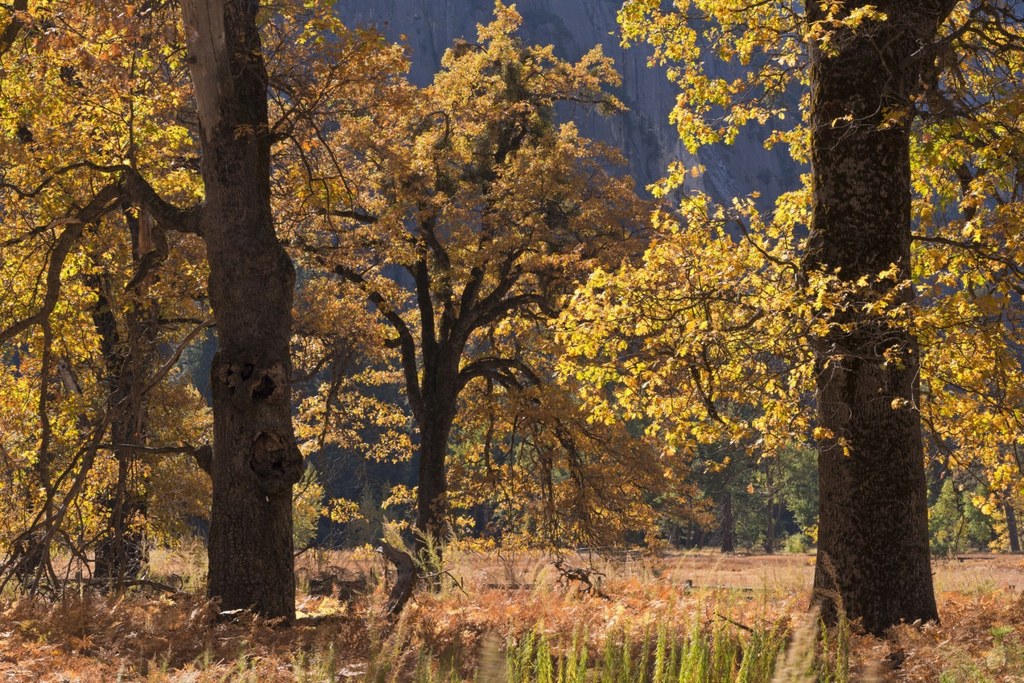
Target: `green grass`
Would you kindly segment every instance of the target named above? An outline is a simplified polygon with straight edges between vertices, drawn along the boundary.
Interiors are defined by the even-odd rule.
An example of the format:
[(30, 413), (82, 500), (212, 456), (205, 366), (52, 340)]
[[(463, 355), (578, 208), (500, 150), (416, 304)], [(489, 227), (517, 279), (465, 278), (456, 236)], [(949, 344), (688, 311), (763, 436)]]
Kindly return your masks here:
[(506, 651), (506, 683), (583, 683), (593, 681), (602, 683), (717, 683), (724, 681), (755, 683), (771, 681), (775, 662), (785, 643), (785, 633), (776, 627), (747, 633), (721, 623), (704, 626), (695, 623), (686, 637), (675, 637), (664, 627), (635, 643), (625, 634), (608, 638), (597, 653), (585, 644), (580, 634), (576, 634), (570, 646), (557, 654), (545, 636), (532, 630), (517, 642), (509, 642)]
[(824, 681), (830, 683), (846, 683), (849, 679), (850, 629), (845, 619), (837, 628), (825, 629), (812, 615), (810, 635), (789, 638), (789, 630), (779, 626), (749, 629), (720, 621), (705, 623), (695, 622), (683, 637), (672, 633), (664, 626), (635, 642), (624, 632), (608, 637), (600, 645), (588, 644), (582, 632), (575, 633), (570, 643), (560, 647), (537, 627), (504, 644), (492, 639), (485, 642), (480, 653), (481, 665), (466, 678), (465, 664), (448, 652), (438, 656), (427, 649), (418, 653), (412, 675), (398, 673), (404, 668), (395, 660), (398, 650), (384, 647), (366, 681), (411, 680), (420, 683), (455, 683), (466, 680), (482, 683), (774, 683)]

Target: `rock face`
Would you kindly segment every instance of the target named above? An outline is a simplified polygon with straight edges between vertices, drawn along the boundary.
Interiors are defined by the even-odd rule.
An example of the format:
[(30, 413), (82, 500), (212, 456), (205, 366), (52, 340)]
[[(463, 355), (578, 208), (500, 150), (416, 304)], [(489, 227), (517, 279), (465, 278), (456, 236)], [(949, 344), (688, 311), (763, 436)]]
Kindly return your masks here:
[[(646, 66), (650, 52), (641, 45), (626, 49), (620, 47), (616, 15), (622, 0), (517, 0), (516, 6), (523, 18), (522, 34), (526, 42), (544, 45), (553, 44), (559, 57), (575, 60), (598, 43), (602, 45), (623, 76), (623, 85), (614, 93), (630, 108), (626, 114), (607, 118), (579, 108), (562, 110), (561, 114), (576, 121), (582, 133), (622, 149), (630, 161), (629, 171), (642, 187), (661, 177), (669, 162), (679, 158), (689, 165), (697, 162), (684, 148), (668, 118), (676, 96), (676, 86), (668, 81), (663, 70)], [(422, 86), (431, 81), (445, 50), (457, 38), (475, 41), (477, 24), (491, 21), (494, 0), (343, 0), (337, 4), (340, 16), (351, 25), (374, 26), (392, 41), (404, 38), (412, 52), (411, 79)], [(706, 174), (694, 186), (723, 201), (758, 189), (765, 203), (798, 184), (800, 170), (782, 150), (770, 152), (763, 149), (760, 132), (752, 129), (732, 146), (701, 150), (698, 161), (706, 167)]]

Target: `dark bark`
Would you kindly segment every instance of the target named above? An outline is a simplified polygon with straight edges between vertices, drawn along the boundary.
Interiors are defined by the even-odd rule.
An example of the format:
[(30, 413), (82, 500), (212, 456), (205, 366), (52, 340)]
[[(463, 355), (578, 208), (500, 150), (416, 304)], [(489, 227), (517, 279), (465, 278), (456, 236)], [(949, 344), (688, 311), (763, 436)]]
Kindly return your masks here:
[(417, 575), (414, 563), (409, 554), (394, 547), (383, 541), (378, 549), (383, 554), (385, 558), (395, 566), (397, 573), (396, 582), (389, 594), (386, 610), (387, 616), (392, 619), (397, 618), (412, 594), (415, 587)]
[(424, 549), (428, 536), (437, 553), (441, 553), (441, 547), (448, 534), (447, 521), (447, 492), (446, 459), (449, 437), (452, 425), (451, 417), (432, 411), (425, 416), (420, 426), (421, 435), (416, 527), (419, 534), (416, 541), (417, 551)]
[[(434, 557), (428, 558), (436, 564), (431, 573), (439, 575), (443, 556), (443, 547), (449, 535), (446, 462), (449, 438), (456, 414), (458, 397), (462, 387), (459, 381), (458, 365), (464, 346), (461, 336), (446, 335), (435, 343), (428, 324), (424, 324), (425, 340), (423, 355), (423, 380), (421, 388), (422, 404), (417, 419), (420, 435), (420, 458), (418, 478), (416, 527), (418, 532), (414, 548), (421, 553), (430, 544)], [(422, 312), (424, 321), (433, 321), (433, 311), (427, 310)]]
[[(859, 301), (833, 315), (833, 331), (815, 341), (818, 420), (835, 435), (819, 444), (820, 516), (815, 591), (826, 618), (834, 622), (840, 609), (875, 634), (901, 621), (937, 620), (929, 557), (926, 488), (918, 397), (919, 354), (916, 340), (902, 325), (866, 311)], [(841, 280), (855, 283), (862, 275), (871, 278), (896, 263), (901, 280), (910, 276), (910, 198), (909, 119), (920, 76), (922, 47), (932, 40), (948, 8), (934, 1), (915, 4), (888, 2), (877, 6), (890, 17), (857, 30), (835, 29), (829, 54), (811, 45), (813, 216), (804, 272), (839, 269)], [(895, 285), (891, 279), (873, 284), (874, 296), (887, 295)], [(810, 21), (822, 19), (820, 6), (810, 2), (807, 11)], [(898, 296), (908, 301), (913, 292), (904, 288)], [(866, 3), (842, 3), (848, 10)]]
[[(148, 555), (139, 523), (146, 516), (148, 505), (145, 483), (138, 480), (139, 456), (127, 448), (114, 449), (114, 456), (117, 462), (117, 476), (107, 497), (102, 502), (107, 508), (107, 517), (105, 529), (97, 542), (93, 578), (119, 582), (136, 578), (140, 575)], [(144, 419), (141, 413), (141, 406), (125, 405), (123, 411), (112, 419), (110, 429), (114, 443), (129, 445), (141, 442)], [(130, 389), (130, 378), (118, 378), (118, 383), (128, 382), (128, 387), (119, 387), (111, 394), (110, 401), (114, 406), (116, 401), (131, 401), (131, 397), (124, 394), (124, 388)]]
[(250, 608), (266, 616), (294, 617), (294, 568), (292, 530), (292, 489), (301, 474), (301, 457), (296, 446), (290, 411), (290, 358), (291, 312), (295, 275), (292, 263), (276, 237), (270, 203), (270, 142), (267, 107), (267, 79), (256, 20), (259, 3), (254, 0), (185, 0), (182, 4), (201, 128), (202, 172), (206, 195), (201, 222), (210, 267), (209, 294), (216, 322), (219, 347), (212, 366), (214, 441), (210, 471), (213, 488), (209, 550), (209, 595), (220, 599), (222, 610)]
[[(398, 335), (394, 342), (400, 351), (406, 392), (418, 431), (420, 457), (417, 484), (417, 505), (415, 549), (419, 554), (430, 544), (440, 562), (443, 542), (447, 536), (447, 486), (446, 463), (448, 441), (456, 413), (458, 396), (466, 384), (477, 375), (458, 370), (469, 333), (478, 326), (476, 293), (468, 290), (479, 286), (469, 285), (463, 295), (459, 315), (454, 314), (453, 294), (448, 290), (440, 304), (442, 323), (438, 330), (429, 267), (425, 261), (420, 261), (409, 269), (415, 283), (420, 333), (420, 353), (417, 354), (416, 340), (404, 319), (387, 305), (378, 292), (368, 292), (368, 298)], [(350, 282), (362, 285), (367, 284), (360, 274), (339, 265), (334, 272)], [(428, 218), (422, 225), (422, 233), (429, 233), (433, 222)], [(438, 252), (443, 262), (445, 254), (440, 248)]]
[[(100, 335), (101, 348), (105, 361), (110, 394), (108, 400), (112, 413), (110, 428), (112, 442), (122, 447), (112, 449), (118, 468), (113, 488), (104, 502), (107, 508), (107, 525), (96, 547), (93, 577), (120, 582), (138, 577), (148, 557), (145, 539), (140, 527), (149, 507), (147, 484), (139, 476), (140, 455), (129, 446), (144, 446), (148, 421), (144, 386), (156, 355), (158, 309), (156, 303), (146, 297), (148, 282), (143, 278), (128, 294), (137, 297), (125, 310), (123, 327), (119, 328), (113, 312), (112, 289), (114, 285), (106, 274), (97, 277), (98, 301), (93, 317)], [(124, 214), (132, 242), (133, 262), (137, 267), (150, 248), (151, 219), (145, 213), (140, 216), (126, 206)]]
[(773, 554), (775, 549), (777, 514), (777, 508), (775, 496), (772, 465), (771, 461), (765, 461), (766, 487), (768, 494), (767, 507), (766, 534), (764, 546), (764, 550), (766, 554)]
[(26, 26), (21, 14), (28, 11), (28, 4), (27, 0), (14, 0), (9, 9), (12, 15), (8, 23), (0, 33), (0, 56), (3, 56), (11, 48), (21, 31)]
[(732, 495), (731, 491), (725, 491), (722, 509), (721, 537), (721, 551), (724, 553), (731, 553), (735, 551), (734, 538), (735, 540), (735, 524), (732, 501)]
[(1012, 504), (1008, 502), (1004, 504), (1004, 510), (1007, 526), (1007, 531), (1010, 549), (1011, 553), (1020, 553), (1021, 551), (1018, 528), (1015, 510)]

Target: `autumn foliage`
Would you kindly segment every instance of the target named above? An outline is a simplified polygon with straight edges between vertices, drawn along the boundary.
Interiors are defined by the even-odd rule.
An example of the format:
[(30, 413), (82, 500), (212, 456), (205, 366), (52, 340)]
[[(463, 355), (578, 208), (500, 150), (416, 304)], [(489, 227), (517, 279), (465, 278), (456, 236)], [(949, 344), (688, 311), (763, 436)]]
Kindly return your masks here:
[[(648, 188), (636, 188), (620, 152), (584, 135), (573, 119), (583, 112), (615, 117), (623, 108), (614, 63), (596, 46), (572, 62), (556, 46), (529, 45), (516, 6), (498, 2), (474, 39), (457, 41), (446, 52), (432, 83), (420, 87), (407, 78), (410, 53), (372, 30), (345, 26), (327, 0), (218, 0), (230, 30), (212, 30), (226, 64), (201, 60), (206, 40), (177, 3), (19, 0), (0, 7), (0, 590), (59, 597), (91, 587), (146, 585), (148, 553), (213, 530), (210, 586), (213, 598), (226, 598), (231, 577), (266, 577), (256, 561), (230, 567), (231, 547), (253, 549), (266, 523), (280, 578), (293, 590), (292, 544), (296, 553), (326, 539), (374, 542), (385, 536), (417, 555), (421, 575), (443, 584), (448, 547), (563, 552), (570, 547), (654, 549), (716, 540), (729, 551), (737, 534), (770, 551), (819, 541), (817, 597), (842, 603), (879, 633), (911, 613), (873, 618), (855, 588), (871, 582), (838, 549), (880, 538), (879, 528), (851, 532), (836, 521), (836, 492), (867, 492), (907, 513), (920, 537), (883, 542), (879, 558), (914, 554), (929, 577), (926, 506), (930, 502), (932, 548), (1020, 550), (1016, 516), (1024, 502), (1022, 12), (1018, 2), (924, 2), (911, 23), (895, 4), (629, 0), (619, 11), (621, 39), (649, 50), (679, 97), (667, 116), (693, 160), (754, 130), (806, 171), (780, 196), (714, 197), (702, 190), (700, 163), (675, 162)], [(842, 69), (870, 62), (893, 68), (890, 80), (864, 79), (866, 90), (837, 97)], [(227, 600), (263, 613), (291, 617), (290, 593), (272, 609), (243, 593)], [(181, 623), (186, 607), (210, 629), (210, 603), (163, 605)], [(36, 599), (12, 604), (10, 619), (38, 620)], [(825, 599), (826, 617), (837, 624), (841, 605)], [(908, 643), (939, 631), (899, 632)], [(852, 182), (831, 182), (859, 164)]]

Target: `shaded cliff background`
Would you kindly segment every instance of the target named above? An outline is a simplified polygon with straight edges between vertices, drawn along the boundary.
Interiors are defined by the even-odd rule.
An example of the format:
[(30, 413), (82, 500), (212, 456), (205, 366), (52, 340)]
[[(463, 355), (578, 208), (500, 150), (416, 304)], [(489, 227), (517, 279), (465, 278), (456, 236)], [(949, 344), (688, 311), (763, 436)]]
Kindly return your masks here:
[[(644, 46), (621, 48), (616, 16), (623, 0), (516, 0), (516, 7), (523, 18), (521, 34), (526, 43), (554, 45), (557, 56), (574, 61), (598, 43), (614, 59), (624, 83), (614, 92), (630, 110), (624, 114), (607, 118), (581, 108), (561, 110), (560, 115), (574, 119), (584, 135), (610, 144), (622, 150), (630, 161), (629, 171), (641, 189), (662, 176), (670, 160), (683, 159), (689, 166), (698, 161), (686, 152), (668, 118), (676, 97), (676, 87), (667, 80), (663, 69), (647, 67), (650, 50)], [(493, 0), (343, 0), (336, 5), (340, 16), (350, 25), (373, 26), (392, 41), (405, 42), (411, 51), (411, 80), (419, 85), (429, 84), (440, 65), (442, 55), (455, 39), (476, 40), (476, 25), (492, 20)], [(763, 197), (762, 204), (766, 209), (779, 193), (796, 187), (800, 171), (782, 149), (769, 152), (762, 147), (764, 131), (754, 127), (731, 146), (718, 146), (699, 153), (699, 162), (707, 168), (703, 178), (694, 181), (692, 188), (704, 190), (721, 202), (757, 189)]]

